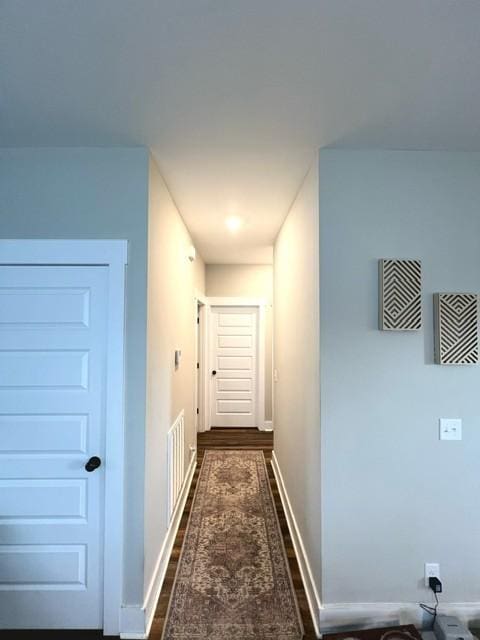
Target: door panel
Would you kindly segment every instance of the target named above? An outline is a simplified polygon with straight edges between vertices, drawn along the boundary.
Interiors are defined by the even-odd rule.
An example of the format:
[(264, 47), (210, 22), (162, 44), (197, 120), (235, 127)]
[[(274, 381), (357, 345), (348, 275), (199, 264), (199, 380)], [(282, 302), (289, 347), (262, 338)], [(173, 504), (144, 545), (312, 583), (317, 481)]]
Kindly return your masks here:
[[(0, 289), (0, 308), (2, 308), (2, 315), (0, 319), (0, 325), (28, 326), (45, 325), (58, 326), (59, 324), (79, 327), (88, 326), (89, 294), (88, 289), (70, 289), (66, 288), (58, 289), (25, 288), (19, 289), (14, 287)], [(48, 304), (38, 304), (40, 295)]]
[(218, 377), (216, 381), (217, 385), (217, 390), (220, 392), (230, 391), (233, 392), (251, 392), (252, 388), (252, 379), (245, 379), (231, 378), (233, 379), (224, 378), (218, 379)]
[(238, 356), (239, 357), (227, 356), (218, 356), (217, 359), (218, 364), (218, 368), (220, 371), (227, 370), (237, 370), (235, 371), (247, 370), (250, 374), (252, 371), (252, 357)]
[(232, 349), (237, 348), (242, 349), (252, 347), (252, 335), (219, 335), (218, 338), (218, 346), (221, 348), (227, 348)]
[(232, 400), (218, 400), (217, 404), (220, 412), (223, 414), (251, 414), (252, 412), (252, 401), (248, 399), (240, 399), (236, 400), (230, 399)]
[(216, 371), (216, 375), (211, 375), (211, 426), (234, 427), (257, 427), (257, 413), (256, 409), (257, 393), (257, 347), (258, 325), (258, 307), (211, 307), (211, 369)]
[(80, 351), (14, 350), (5, 349), (0, 352), (0, 390), (5, 388), (32, 389), (45, 389), (50, 388), (58, 390), (64, 388), (86, 389), (88, 382), (88, 352)]
[(35, 415), (0, 415), (0, 453), (20, 454), (36, 456), (41, 452), (52, 455), (78, 454), (86, 452), (87, 424), (87, 415)]
[(107, 269), (103, 267), (0, 267), (0, 628), (101, 628), (103, 621), (103, 528), (104, 466), (91, 473), (86, 472), (85, 465), (90, 456), (104, 457)]
[[(5, 576), (1, 586), (0, 590), (31, 591), (55, 591), (59, 589), (82, 590), (86, 589), (86, 545), (11, 545), (7, 548), (0, 548), (0, 565)], [(20, 610), (19, 615), (24, 614)]]
[(31, 523), (38, 524), (54, 522), (59, 519), (82, 520), (86, 519), (86, 479), (51, 479), (47, 480), (31, 479), (14, 479), (10, 480), (0, 480), (0, 491), (1, 519), (12, 524), (22, 524)]
[(219, 312), (218, 321), (218, 326), (223, 328), (224, 327), (235, 327), (235, 328), (247, 326), (250, 327), (252, 326), (252, 318), (250, 313), (237, 313), (233, 312), (229, 313), (225, 310), (229, 308), (224, 308), (224, 312)]

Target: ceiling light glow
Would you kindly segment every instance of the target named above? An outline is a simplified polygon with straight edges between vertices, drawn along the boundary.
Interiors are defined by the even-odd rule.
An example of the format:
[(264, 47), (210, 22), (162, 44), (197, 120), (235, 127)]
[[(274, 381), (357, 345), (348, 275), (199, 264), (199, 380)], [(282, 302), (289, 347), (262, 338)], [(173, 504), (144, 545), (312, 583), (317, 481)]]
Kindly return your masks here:
[(242, 221), (239, 217), (235, 216), (229, 216), (225, 221), (225, 223), (228, 229), (233, 233), (234, 233), (239, 230), (242, 225)]

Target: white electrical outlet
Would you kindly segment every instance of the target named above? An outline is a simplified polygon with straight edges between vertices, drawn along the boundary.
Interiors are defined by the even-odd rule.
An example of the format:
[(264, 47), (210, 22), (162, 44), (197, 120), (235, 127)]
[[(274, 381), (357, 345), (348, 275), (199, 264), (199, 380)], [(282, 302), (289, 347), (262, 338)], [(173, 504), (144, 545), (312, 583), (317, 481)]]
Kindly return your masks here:
[(428, 589), (429, 587), (429, 578), (433, 577), (437, 577), (440, 581), (440, 571), (439, 564), (437, 563), (425, 563), (425, 585)]
[(439, 420), (439, 434), (440, 440), (462, 440), (462, 419), (446, 419), (444, 418)]

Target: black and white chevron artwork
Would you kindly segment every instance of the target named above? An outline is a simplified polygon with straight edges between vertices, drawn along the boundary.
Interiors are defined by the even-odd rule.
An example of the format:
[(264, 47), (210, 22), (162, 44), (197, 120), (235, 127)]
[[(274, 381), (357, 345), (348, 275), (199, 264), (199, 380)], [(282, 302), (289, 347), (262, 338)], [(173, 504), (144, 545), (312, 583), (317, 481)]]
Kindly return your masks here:
[(465, 293), (436, 293), (434, 297), (435, 323), (435, 361), (439, 364), (475, 364), (479, 363), (478, 316), (478, 295)]
[(421, 290), (421, 262), (417, 260), (404, 260), (382, 259), (379, 262), (379, 325), (381, 330), (395, 330), (400, 331), (421, 329), (422, 325)]

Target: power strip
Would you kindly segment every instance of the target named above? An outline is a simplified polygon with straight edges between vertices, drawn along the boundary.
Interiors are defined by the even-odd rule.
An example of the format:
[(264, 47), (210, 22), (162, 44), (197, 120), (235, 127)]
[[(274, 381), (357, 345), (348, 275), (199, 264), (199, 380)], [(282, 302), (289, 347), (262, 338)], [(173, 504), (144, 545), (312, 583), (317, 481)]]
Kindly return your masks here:
[(474, 640), (474, 636), (465, 625), (462, 624), (458, 618), (452, 616), (438, 615), (436, 618), (433, 631), (437, 640)]

